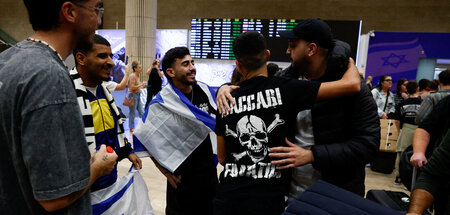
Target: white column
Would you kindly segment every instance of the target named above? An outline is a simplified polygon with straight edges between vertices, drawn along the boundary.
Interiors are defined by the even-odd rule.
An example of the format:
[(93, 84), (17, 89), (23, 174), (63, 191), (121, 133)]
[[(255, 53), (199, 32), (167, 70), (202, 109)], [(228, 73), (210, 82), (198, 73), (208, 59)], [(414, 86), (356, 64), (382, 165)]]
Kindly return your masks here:
[(140, 79), (146, 81), (148, 77), (145, 73), (155, 57), (155, 40), (157, 20), (157, 0), (126, 0), (125, 20), (126, 36), (126, 54), (129, 58), (130, 63), (135, 60), (140, 62), (143, 68)]

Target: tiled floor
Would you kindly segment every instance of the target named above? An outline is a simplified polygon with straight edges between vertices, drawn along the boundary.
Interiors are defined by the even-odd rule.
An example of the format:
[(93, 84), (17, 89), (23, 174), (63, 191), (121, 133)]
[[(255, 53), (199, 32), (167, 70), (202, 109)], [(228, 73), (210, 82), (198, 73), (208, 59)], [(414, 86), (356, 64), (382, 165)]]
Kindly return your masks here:
[[(149, 158), (143, 158), (143, 169), (140, 171), (146, 181), (149, 192), (149, 195), (153, 209), (156, 215), (163, 215), (165, 208), (165, 200), (166, 180), (164, 176), (162, 175)], [(400, 191), (404, 192), (408, 194), (410, 193), (401, 185), (394, 185), (394, 181), (395, 177), (394, 174), (384, 174), (371, 171), (370, 168), (366, 168), (366, 191), (373, 189), (378, 189)], [(129, 169), (131, 165), (129, 161), (125, 159), (119, 163), (118, 168), (119, 176), (125, 175)], [(223, 169), (219, 164), (218, 171), (219, 172)]]

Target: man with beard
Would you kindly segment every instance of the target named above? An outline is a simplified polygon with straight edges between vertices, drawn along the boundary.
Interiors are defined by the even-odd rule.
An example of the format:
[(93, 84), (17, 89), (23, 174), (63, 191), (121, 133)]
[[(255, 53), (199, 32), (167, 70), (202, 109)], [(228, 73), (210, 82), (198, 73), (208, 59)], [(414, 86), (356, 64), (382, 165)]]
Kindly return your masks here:
[(0, 54), (0, 170), (0, 211), (4, 214), (57, 214), (91, 214), (91, 208), (89, 190), (95, 180), (109, 173), (114, 167), (118, 156), (113, 152), (108, 154), (104, 145), (93, 156), (92, 161), (84, 135), (83, 123), (75, 92), (64, 60), (72, 51), (77, 42), (89, 40), (93, 35), (103, 11), (100, 0), (56, 0), (48, 1), (24, 0), (34, 32), (33, 36)]
[[(131, 161), (136, 169), (140, 169), (142, 164), (140, 159), (133, 153), (131, 145), (125, 137), (123, 123), (126, 119), (122, 117), (116, 105), (113, 97), (105, 82), (109, 81), (110, 73), (113, 66), (112, 55), (110, 44), (106, 39), (101, 36), (96, 34), (90, 42), (79, 44), (75, 47), (73, 54), (75, 58), (76, 67), (71, 70), (70, 73), (74, 83), (78, 97), (78, 101), (84, 122), (86, 139), (91, 152), (97, 151), (103, 144), (112, 148), (118, 154), (118, 161), (127, 158)], [(117, 179), (117, 164), (112, 172), (107, 175), (100, 178), (92, 185), (91, 191), (96, 191), (107, 187), (113, 184)]]
[[(360, 92), (354, 95), (334, 99), (319, 101), (315, 103), (311, 110), (305, 110), (298, 113), (297, 118), (297, 129), (295, 144), (288, 143), (291, 147), (280, 147), (272, 148), (269, 156), (280, 159), (271, 163), (276, 164), (282, 169), (295, 167), (291, 183), (290, 197), (296, 197), (317, 180), (321, 179), (362, 196), (365, 194), (365, 165), (373, 160), (378, 150), (380, 137), (380, 129), (376, 105), (366, 84), (362, 83)], [(307, 19), (299, 23), (292, 31), (280, 32), (280, 36), (289, 39), (289, 44), (286, 53), (291, 57), (291, 66), (284, 71), (277, 73), (277, 76), (299, 79), (313, 80), (321, 82), (339, 80), (347, 67), (349, 54), (349, 45), (341, 41), (333, 40), (331, 29), (326, 23), (318, 19)], [(222, 87), (217, 95), (218, 109), (222, 112), (222, 106), (228, 109), (226, 100), (227, 96), (234, 103), (231, 96), (226, 91), (233, 87)]]
[[(167, 179), (166, 204), (166, 214), (170, 215), (177, 214), (213, 214), (213, 207), (212, 202), (218, 181), (210, 134), (214, 130), (216, 106), (210, 89), (204, 83), (197, 83), (195, 78), (196, 72), (194, 61), (186, 47), (178, 47), (168, 50), (162, 62), (162, 68), (170, 83), (161, 90), (150, 103), (142, 118), (144, 122), (139, 124), (134, 133), (137, 138), (149, 151), (155, 164)], [(133, 145), (137, 148), (137, 141)]]
[(354, 64), (350, 64), (349, 70), (340, 80), (324, 83), (305, 81), (268, 76), (266, 63), (270, 56), (270, 52), (266, 47), (266, 43), (264, 37), (256, 31), (249, 31), (239, 35), (233, 42), (233, 52), (236, 57), (236, 65), (243, 81), (239, 83), (240, 88), (231, 94), (237, 99), (228, 115), (218, 115), (216, 128), (218, 157), (224, 169), (220, 175), (220, 182), (214, 202), (214, 214), (226, 215), (239, 214), (249, 214), (270, 215), (282, 213), (285, 207), (285, 195), (287, 195), (290, 169), (279, 170), (270, 162), (274, 160), (268, 155), (269, 147), (286, 146), (285, 139), (293, 139), (295, 132), (295, 117), (300, 110), (308, 109), (313, 105), (315, 100), (334, 98), (359, 92), (360, 88), (359, 74)]

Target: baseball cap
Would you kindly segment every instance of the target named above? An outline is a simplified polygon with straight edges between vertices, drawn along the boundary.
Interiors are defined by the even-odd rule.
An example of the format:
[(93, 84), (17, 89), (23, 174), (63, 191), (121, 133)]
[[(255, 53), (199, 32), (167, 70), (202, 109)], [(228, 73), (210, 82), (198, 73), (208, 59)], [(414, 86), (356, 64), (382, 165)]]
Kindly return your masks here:
[(292, 31), (279, 31), (279, 35), (283, 38), (294, 39), (302, 39), (308, 42), (312, 42), (324, 48), (331, 48), (333, 44), (333, 35), (329, 26), (323, 21), (319, 19), (308, 19), (301, 21), (296, 25)]

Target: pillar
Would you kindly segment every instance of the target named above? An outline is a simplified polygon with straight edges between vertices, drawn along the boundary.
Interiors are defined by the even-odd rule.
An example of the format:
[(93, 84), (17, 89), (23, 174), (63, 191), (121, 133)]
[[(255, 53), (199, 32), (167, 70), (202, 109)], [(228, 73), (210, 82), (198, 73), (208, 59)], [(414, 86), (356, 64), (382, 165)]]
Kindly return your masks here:
[(126, 0), (125, 17), (126, 39), (126, 55), (129, 56), (129, 61), (131, 62), (135, 60), (139, 61), (142, 65), (143, 71), (140, 76), (141, 81), (143, 80), (147, 80), (148, 76), (146, 74), (147, 69), (148, 69), (155, 57), (155, 40), (157, 20), (157, 0)]

